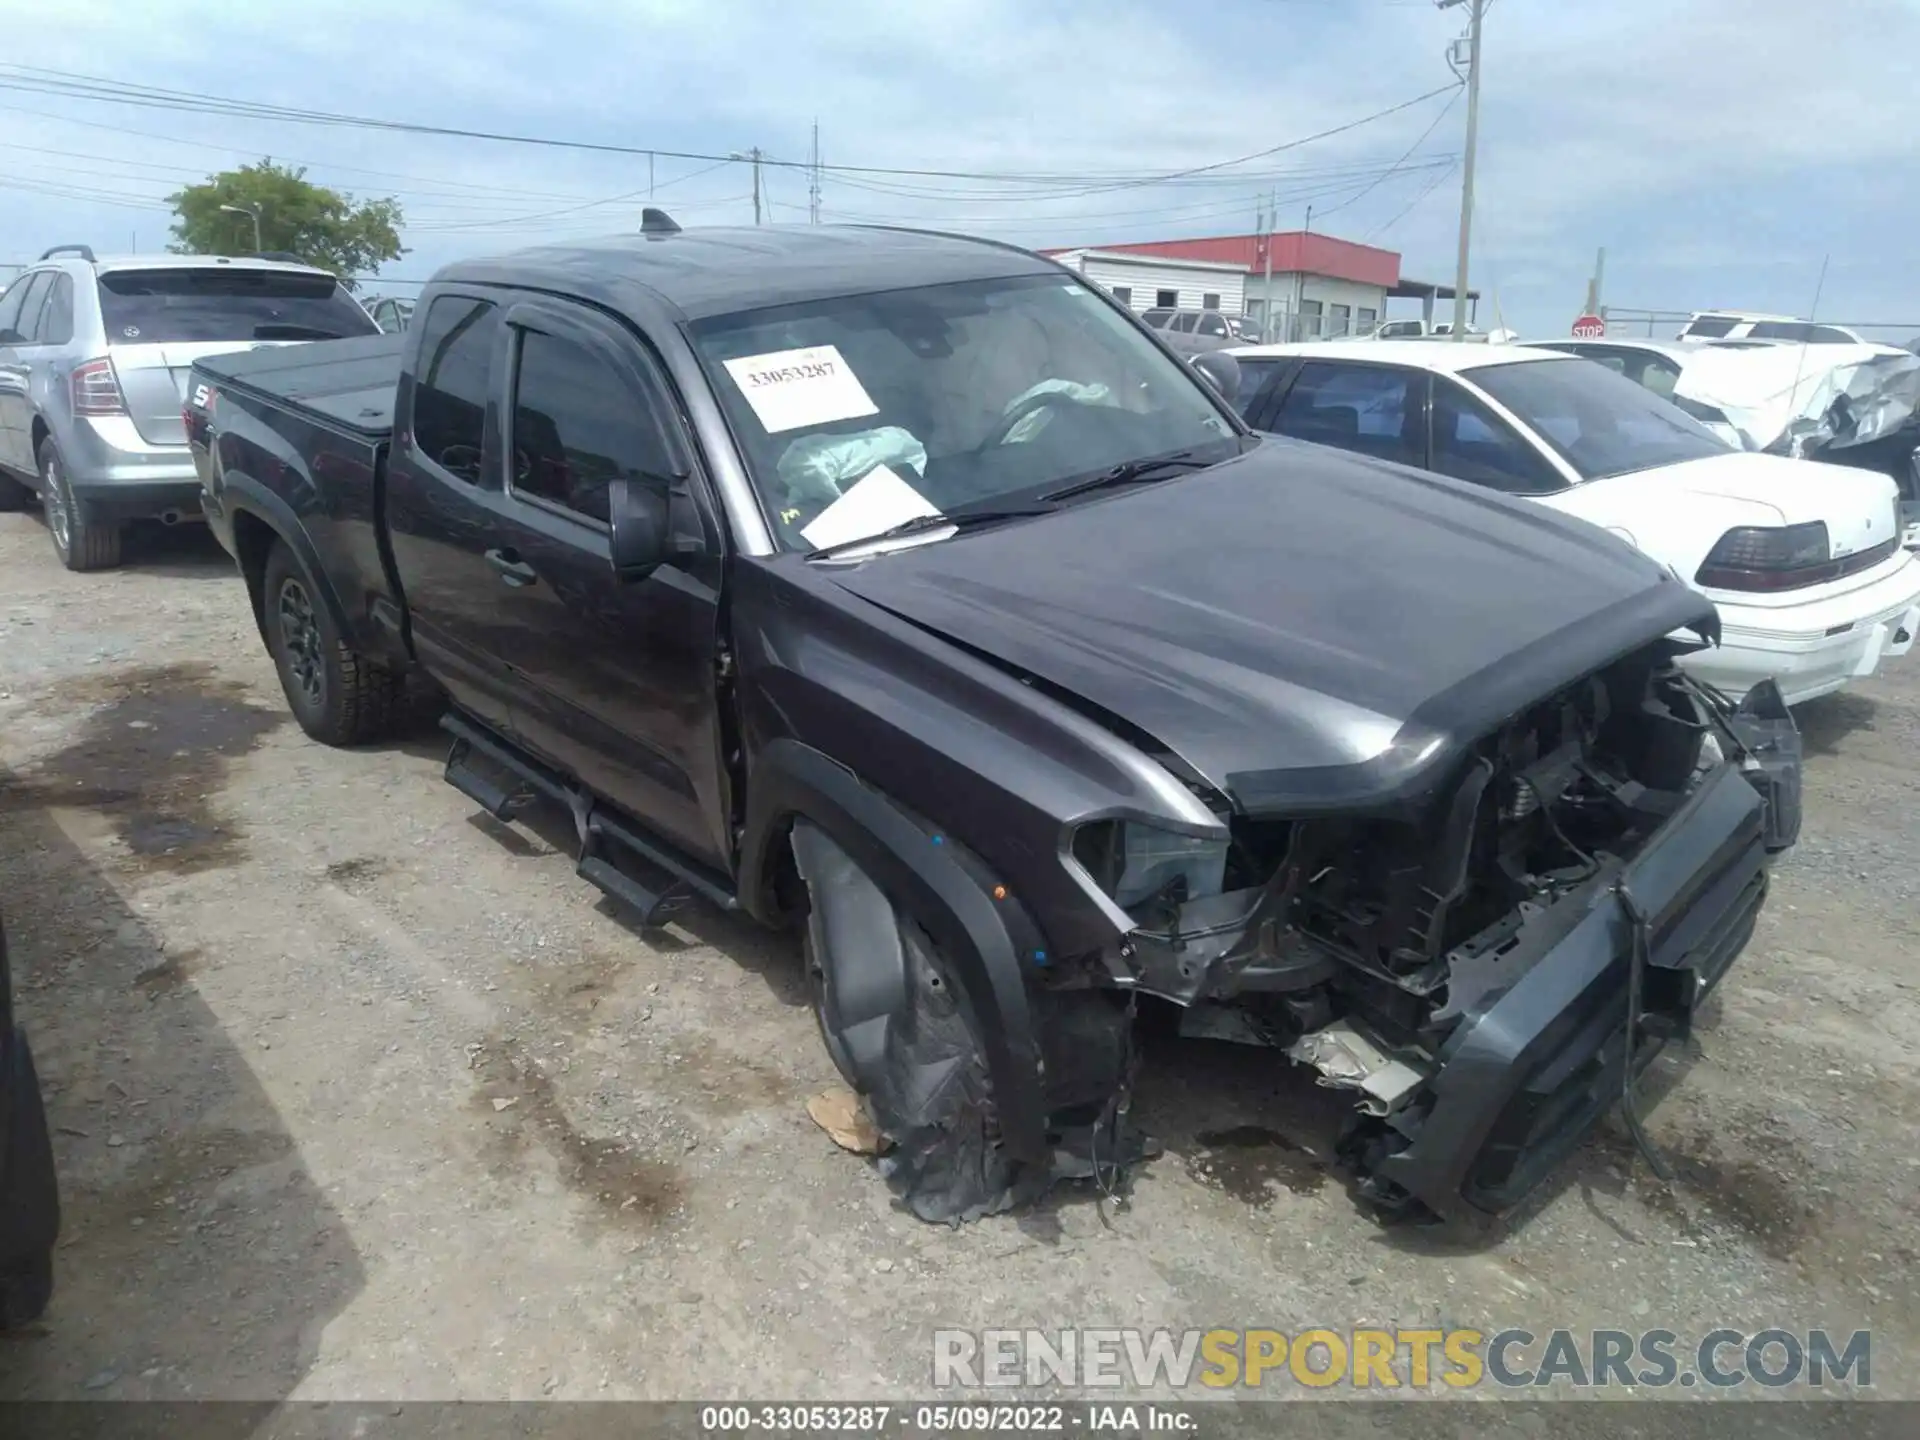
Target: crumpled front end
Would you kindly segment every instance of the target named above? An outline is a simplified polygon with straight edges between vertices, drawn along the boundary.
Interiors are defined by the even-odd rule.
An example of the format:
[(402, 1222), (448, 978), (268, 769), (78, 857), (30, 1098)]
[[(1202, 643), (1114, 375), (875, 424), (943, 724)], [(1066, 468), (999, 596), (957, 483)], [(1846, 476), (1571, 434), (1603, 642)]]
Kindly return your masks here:
[(1096, 845), (1077, 835), (1075, 857), (1136, 919), (1136, 928), (1106, 958), (1112, 982), (1182, 1003), (1187, 1031), (1279, 1047), (1355, 1098), (1342, 1150), (1366, 1194), (1389, 1207), (1420, 1207), (1457, 1220), (1492, 1217), (1512, 1208), (1558, 1164), (1611, 1104), (1633, 1106), (1632, 1079), (1668, 1039), (1686, 1032), (1697, 1007), (1743, 950), (1767, 890), (1769, 856), (1794, 842), (1799, 822), (1800, 737), (1770, 681), (1736, 707), (1687, 678), (1665, 642), (1643, 649), (1534, 706), (1470, 749), (1462, 765), (1419, 802), (1372, 814), (1231, 819), (1225, 846), (1106, 830)]

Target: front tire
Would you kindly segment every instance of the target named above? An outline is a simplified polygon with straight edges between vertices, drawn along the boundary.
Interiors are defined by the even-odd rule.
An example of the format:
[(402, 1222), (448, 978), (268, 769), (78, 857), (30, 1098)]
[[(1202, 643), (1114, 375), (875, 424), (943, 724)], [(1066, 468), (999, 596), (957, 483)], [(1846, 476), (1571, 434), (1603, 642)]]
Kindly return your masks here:
[(41, 442), (37, 456), (41, 478), (41, 499), (50, 539), (64, 567), (73, 572), (90, 572), (118, 567), (122, 558), (122, 526), (99, 519), (91, 507), (74, 496), (59, 451), (50, 438)]
[(262, 620), (268, 646), (290, 708), (301, 728), (313, 739), (338, 748), (366, 743), (391, 735), (403, 708), (404, 678), (353, 650), (340, 634), (313, 578), (286, 544), (277, 542), (266, 563), (262, 588)]

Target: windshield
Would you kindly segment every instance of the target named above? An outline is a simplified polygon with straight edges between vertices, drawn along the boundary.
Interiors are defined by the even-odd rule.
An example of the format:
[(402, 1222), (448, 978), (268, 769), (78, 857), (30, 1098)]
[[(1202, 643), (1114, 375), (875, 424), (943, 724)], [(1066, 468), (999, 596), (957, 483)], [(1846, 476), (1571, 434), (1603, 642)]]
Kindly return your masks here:
[(1208, 462), (1238, 453), (1242, 441), (1197, 374), (1168, 357), (1110, 304), (1068, 278), (1045, 275), (948, 284), (809, 302), (707, 319), (690, 328), (781, 545), (811, 550), (876, 533), (918, 516), (1011, 507), (1130, 462), (1191, 451)]
[(110, 343), (204, 342), (260, 339), (309, 340), (377, 334), (380, 328), (354, 303), (332, 275), (300, 271), (221, 267), (110, 271), (99, 276), (99, 296), (105, 333)]
[(1723, 454), (1730, 446), (1668, 401), (1607, 368), (1585, 359), (1563, 358), (1479, 367), (1467, 372), (1473, 383), (1504, 405), (1558, 453), (1587, 481)]

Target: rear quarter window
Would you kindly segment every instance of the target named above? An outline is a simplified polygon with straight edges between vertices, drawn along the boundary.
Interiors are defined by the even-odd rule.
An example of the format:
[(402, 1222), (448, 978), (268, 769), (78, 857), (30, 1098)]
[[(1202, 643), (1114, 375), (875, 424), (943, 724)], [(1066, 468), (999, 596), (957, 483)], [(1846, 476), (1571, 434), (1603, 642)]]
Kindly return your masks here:
[(1730, 334), (1738, 321), (1730, 317), (1704, 317), (1692, 320), (1686, 327), (1683, 333), (1687, 338), (1702, 339), (1723, 338)]
[(181, 268), (111, 271), (99, 276), (99, 296), (104, 332), (109, 343), (128, 344), (343, 338), (378, 333), (378, 327), (351, 299), (334, 276), (319, 273), (241, 268)]

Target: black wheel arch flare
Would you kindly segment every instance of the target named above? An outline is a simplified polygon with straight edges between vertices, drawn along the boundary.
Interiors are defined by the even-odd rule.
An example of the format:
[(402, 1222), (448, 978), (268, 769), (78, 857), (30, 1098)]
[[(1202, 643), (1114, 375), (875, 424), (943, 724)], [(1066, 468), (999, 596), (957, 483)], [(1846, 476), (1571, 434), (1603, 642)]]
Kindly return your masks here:
[(1003, 1144), (1015, 1159), (1043, 1162), (1049, 1154), (1044, 1069), (1027, 988), (1026, 966), (1045, 966), (1051, 959), (1037, 927), (1011, 892), (972, 854), (819, 751), (785, 737), (767, 744), (754, 759), (740, 857), (741, 902), (757, 919), (777, 920), (770, 884), (776, 854), (795, 819), (806, 819), (836, 843), (908, 916), (923, 927), (952, 967), (986, 1060)]

